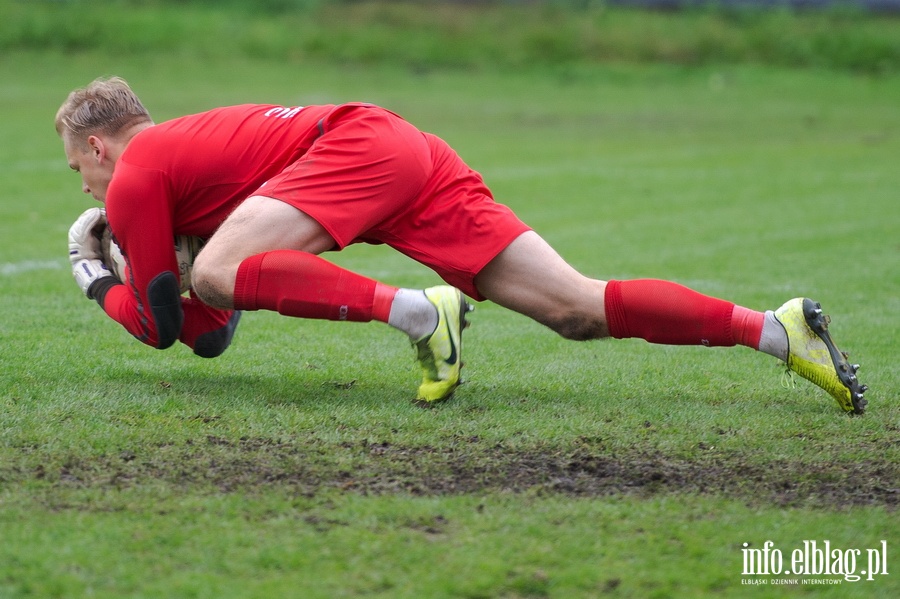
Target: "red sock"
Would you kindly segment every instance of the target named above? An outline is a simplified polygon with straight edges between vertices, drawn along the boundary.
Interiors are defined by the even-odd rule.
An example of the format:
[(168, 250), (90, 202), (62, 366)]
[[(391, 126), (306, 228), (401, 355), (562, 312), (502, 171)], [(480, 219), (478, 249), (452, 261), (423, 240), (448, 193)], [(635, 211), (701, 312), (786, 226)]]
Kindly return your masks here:
[(677, 345), (732, 346), (739, 343), (758, 349), (765, 314), (736, 306), (731, 302), (707, 296), (675, 283), (659, 280), (648, 280), (609, 281), (605, 293), (605, 308), (610, 334), (616, 338), (641, 338), (651, 343)]
[(732, 329), (736, 343), (745, 346), (758, 350), (765, 320), (765, 313), (748, 309), (741, 306), (735, 305), (732, 315)]
[(313, 254), (288, 250), (277, 250), (249, 257), (240, 264), (235, 285), (234, 296), (235, 310), (272, 310), (284, 315), (305, 318), (367, 322), (374, 319), (386, 322), (395, 289), (337, 266)]

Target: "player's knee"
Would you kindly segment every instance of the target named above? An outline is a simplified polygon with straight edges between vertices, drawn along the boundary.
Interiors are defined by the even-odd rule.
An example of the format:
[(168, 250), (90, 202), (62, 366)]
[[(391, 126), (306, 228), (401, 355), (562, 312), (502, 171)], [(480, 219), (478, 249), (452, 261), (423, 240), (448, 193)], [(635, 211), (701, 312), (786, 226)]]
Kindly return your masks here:
[(550, 320), (547, 324), (553, 330), (566, 339), (578, 341), (584, 341), (602, 338), (608, 335), (606, 323), (593, 317), (575, 313), (559, 314)]
[(191, 277), (193, 290), (204, 303), (213, 307), (223, 309), (229, 309), (233, 307), (233, 277), (229, 277), (228, 269), (216, 265), (208, 259), (203, 259), (203, 253), (201, 252), (194, 264)]

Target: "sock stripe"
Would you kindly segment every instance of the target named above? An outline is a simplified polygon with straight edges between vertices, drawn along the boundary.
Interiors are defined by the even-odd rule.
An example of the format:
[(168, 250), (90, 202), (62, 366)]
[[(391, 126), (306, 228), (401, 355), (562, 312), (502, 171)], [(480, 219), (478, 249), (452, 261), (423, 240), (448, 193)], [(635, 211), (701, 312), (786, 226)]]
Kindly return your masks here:
[(631, 336), (628, 329), (621, 289), (621, 282), (616, 280), (609, 280), (605, 290), (605, 311), (607, 320), (607, 324), (611, 336), (618, 339), (627, 338)]
[(253, 311), (258, 310), (257, 290), (259, 286), (259, 281), (263, 259), (266, 254), (260, 254), (246, 258), (240, 265), (237, 272), (234, 293), (234, 304), (236, 309), (242, 310)]

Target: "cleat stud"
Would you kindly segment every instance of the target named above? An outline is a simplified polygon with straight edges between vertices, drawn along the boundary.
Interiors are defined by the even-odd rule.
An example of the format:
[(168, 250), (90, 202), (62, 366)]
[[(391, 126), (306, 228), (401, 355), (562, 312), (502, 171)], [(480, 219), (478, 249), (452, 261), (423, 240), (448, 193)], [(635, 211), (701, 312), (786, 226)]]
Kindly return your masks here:
[(848, 379), (851, 383), (851, 384), (856, 382), (857, 381), (857, 377), (853, 374), (852, 374), (850, 375), (849, 375)]
[(855, 373), (859, 370), (860, 366), (859, 364), (852, 364), (851, 367), (852, 372)]
[(840, 363), (840, 369), (842, 372), (846, 372), (848, 368), (847, 364), (842, 363), (841, 365)]
[(862, 385), (860, 388), (860, 392), (861, 394), (866, 392), (869, 388), (867, 385)]
[(848, 360), (850, 355), (848, 352), (844, 351), (840, 353), (842, 354), (842, 355), (845, 360)]
[(813, 310), (813, 314), (818, 317), (819, 316), (821, 315), (823, 311), (822, 310), (820, 307), (818, 307)]

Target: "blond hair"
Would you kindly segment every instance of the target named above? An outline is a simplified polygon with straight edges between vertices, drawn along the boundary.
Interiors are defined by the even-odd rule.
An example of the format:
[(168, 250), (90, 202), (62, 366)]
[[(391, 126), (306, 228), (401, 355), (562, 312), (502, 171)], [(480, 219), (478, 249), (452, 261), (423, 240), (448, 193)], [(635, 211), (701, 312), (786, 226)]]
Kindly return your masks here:
[(69, 134), (72, 140), (84, 143), (89, 135), (99, 133), (114, 136), (136, 124), (153, 123), (149, 113), (124, 79), (117, 77), (97, 78), (86, 87), (72, 91), (57, 112), (55, 122), (56, 130), (59, 135)]

